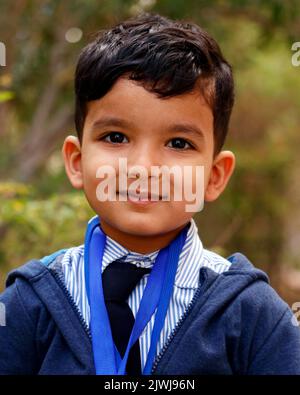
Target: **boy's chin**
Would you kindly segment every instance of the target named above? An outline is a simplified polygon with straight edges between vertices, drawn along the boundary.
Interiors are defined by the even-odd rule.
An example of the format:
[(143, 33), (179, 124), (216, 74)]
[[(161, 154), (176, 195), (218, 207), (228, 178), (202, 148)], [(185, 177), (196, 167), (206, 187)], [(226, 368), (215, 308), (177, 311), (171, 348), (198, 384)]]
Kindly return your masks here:
[(128, 215), (124, 217), (121, 214), (120, 217), (115, 220), (111, 220), (102, 218), (100, 221), (104, 230), (109, 230), (113, 232), (126, 234), (138, 238), (142, 237), (146, 237), (157, 236), (172, 231), (172, 225), (168, 226), (165, 221), (161, 221), (158, 219), (153, 218), (153, 219), (148, 218), (142, 219), (140, 217), (132, 215)]
[(165, 227), (160, 224), (147, 223), (147, 221), (131, 221), (130, 223), (126, 223), (126, 220), (125, 222), (119, 223), (117, 224), (117, 228), (118, 228), (120, 232), (125, 233), (129, 235), (137, 237), (137, 238), (142, 237), (146, 237), (157, 236), (163, 233), (165, 233)]

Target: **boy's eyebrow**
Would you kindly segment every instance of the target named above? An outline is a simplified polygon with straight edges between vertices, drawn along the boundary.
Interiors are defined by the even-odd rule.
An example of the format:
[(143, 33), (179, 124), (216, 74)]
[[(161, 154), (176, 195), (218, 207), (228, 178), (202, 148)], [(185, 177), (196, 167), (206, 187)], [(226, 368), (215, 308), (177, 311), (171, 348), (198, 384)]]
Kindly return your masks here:
[(92, 125), (91, 130), (103, 127), (116, 126), (129, 128), (135, 126), (131, 122), (124, 119), (112, 116), (108, 116), (104, 117), (95, 121)]
[[(132, 122), (118, 117), (111, 116), (107, 116), (102, 118), (95, 121), (92, 125), (91, 129), (94, 130), (98, 128), (105, 127), (109, 127), (116, 126), (126, 128), (133, 128), (136, 126)], [(177, 123), (169, 126), (166, 131), (170, 133), (174, 133), (179, 132), (196, 135), (202, 139), (204, 139), (204, 134), (202, 130), (197, 126), (193, 124), (187, 123)]]
[(197, 126), (193, 124), (187, 123), (177, 123), (179, 124), (174, 124), (169, 127), (168, 130), (169, 132), (173, 132), (173, 133), (177, 132), (181, 133), (192, 134), (196, 135), (202, 139), (204, 139), (204, 134), (202, 130)]

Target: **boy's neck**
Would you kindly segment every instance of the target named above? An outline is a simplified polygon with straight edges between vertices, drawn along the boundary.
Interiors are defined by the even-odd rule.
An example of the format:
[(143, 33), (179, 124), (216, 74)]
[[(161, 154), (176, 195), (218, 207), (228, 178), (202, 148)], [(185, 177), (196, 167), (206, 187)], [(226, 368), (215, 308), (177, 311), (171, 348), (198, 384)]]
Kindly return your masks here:
[(101, 228), (105, 234), (117, 242), (130, 251), (139, 253), (143, 254), (147, 254), (161, 249), (167, 246), (180, 232), (186, 225), (186, 224), (170, 232), (166, 233), (162, 235), (152, 236), (142, 236), (127, 234), (119, 231), (111, 226), (101, 219)]

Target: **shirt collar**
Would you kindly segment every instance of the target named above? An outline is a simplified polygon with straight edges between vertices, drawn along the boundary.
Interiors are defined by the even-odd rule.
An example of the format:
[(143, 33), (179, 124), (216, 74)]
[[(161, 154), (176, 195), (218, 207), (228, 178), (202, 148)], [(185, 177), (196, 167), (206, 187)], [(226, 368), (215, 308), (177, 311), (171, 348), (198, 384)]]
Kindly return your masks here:
[(179, 259), (178, 266), (175, 279), (175, 285), (179, 288), (188, 289), (192, 289), (196, 290), (199, 285), (199, 272), (200, 268), (203, 264), (203, 253), (204, 249), (200, 238), (198, 234), (198, 229), (196, 223), (192, 217), (191, 222), (187, 235), (186, 240), (181, 252)]
[(140, 267), (152, 268), (156, 258), (160, 250), (155, 251), (147, 254), (143, 254), (129, 250), (113, 239), (107, 235), (106, 239), (106, 243), (103, 258), (103, 269), (111, 263), (116, 260), (122, 260), (126, 262), (130, 262)]

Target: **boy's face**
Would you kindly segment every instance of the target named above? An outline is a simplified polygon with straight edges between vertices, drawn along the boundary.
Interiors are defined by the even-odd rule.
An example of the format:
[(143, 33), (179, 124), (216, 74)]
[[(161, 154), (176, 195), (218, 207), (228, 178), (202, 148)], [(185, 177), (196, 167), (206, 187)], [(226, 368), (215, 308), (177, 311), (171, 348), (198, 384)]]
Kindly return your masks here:
[[(225, 187), (234, 167), (234, 155), (229, 151), (223, 151), (214, 158), (213, 113), (199, 91), (166, 99), (159, 98), (134, 82), (121, 77), (103, 98), (88, 103), (82, 141), (81, 145), (76, 137), (70, 136), (66, 138), (63, 150), (67, 173), (73, 186), (79, 189), (83, 189), (91, 207), (101, 219), (101, 226), (105, 233), (130, 249), (144, 253), (156, 250), (168, 244), (187, 223), (194, 213), (186, 211), (186, 205), (192, 202), (182, 199), (178, 201), (172, 200), (172, 189), (174, 193), (174, 182), (170, 181), (171, 199), (167, 201), (161, 200), (147, 204), (135, 203), (129, 200), (120, 202), (118, 194), (116, 201), (99, 201), (96, 192), (101, 179), (96, 177), (98, 168), (109, 165), (116, 171), (116, 190), (119, 191), (119, 158), (125, 158), (129, 170), (131, 166), (139, 165), (148, 171), (147, 183), (149, 193), (151, 193), (151, 166), (178, 166), (183, 169), (187, 166), (204, 166), (204, 196), (206, 201), (215, 200)], [(191, 184), (194, 194), (196, 191), (196, 172), (193, 172)], [(135, 179), (127, 177), (127, 186), (133, 183)], [(160, 183), (160, 196), (162, 191)]]

